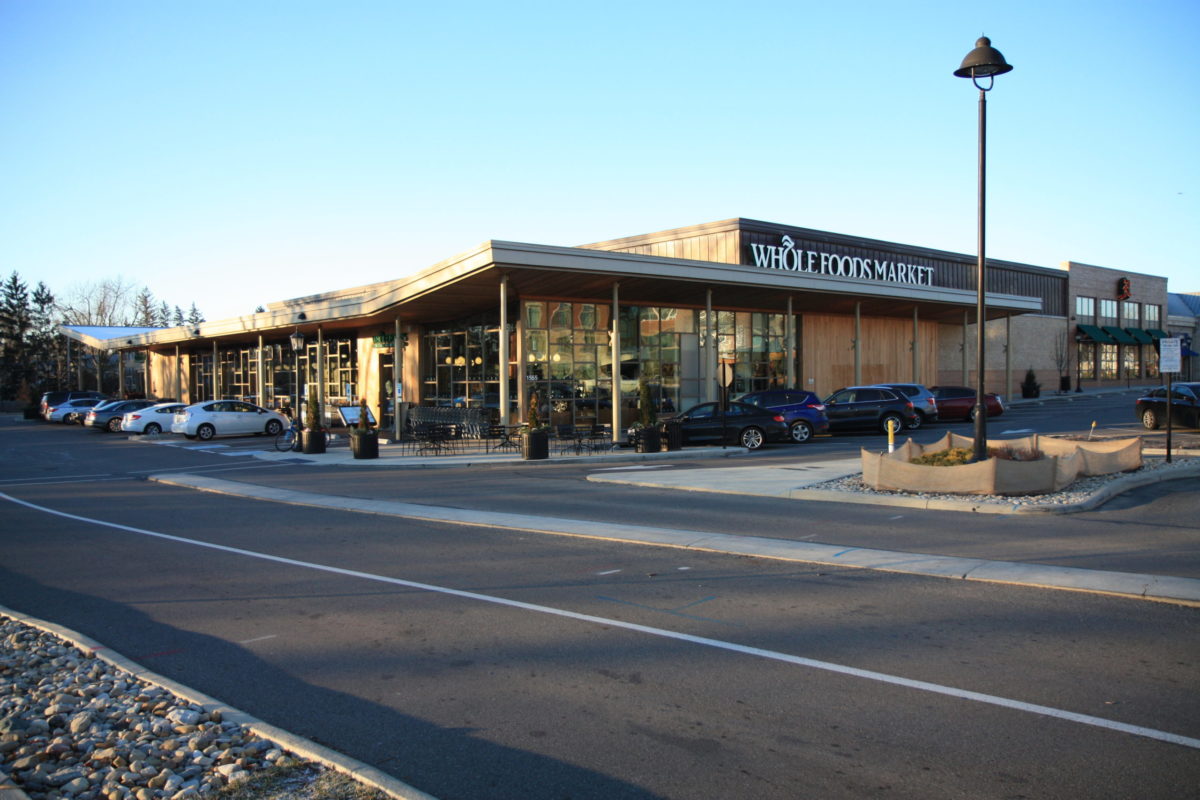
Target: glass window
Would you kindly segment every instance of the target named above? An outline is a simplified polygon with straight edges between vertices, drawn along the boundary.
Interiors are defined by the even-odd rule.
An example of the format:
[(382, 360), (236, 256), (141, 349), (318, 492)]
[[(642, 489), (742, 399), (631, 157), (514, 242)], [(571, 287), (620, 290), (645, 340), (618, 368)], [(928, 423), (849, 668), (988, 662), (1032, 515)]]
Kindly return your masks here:
[(1137, 378), (1140, 374), (1140, 369), (1139, 346), (1122, 346), (1123, 366), (1123, 377), (1130, 378)]
[(1118, 378), (1118, 345), (1114, 344), (1100, 344), (1100, 379), (1105, 380), (1114, 380)]
[(1080, 379), (1095, 379), (1096, 343), (1080, 343), (1078, 354), (1078, 372)]
[(1112, 299), (1101, 299), (1099, 302), (1099, 319), (1098, 324), (1103, 325), (1116, 325), (1118, 321), (1117, 316), (1117, 301)]
[(1084, 324), (1094, 324), (1095, 316), (1095, 299), (1091, 297), (1084, 297), (1080, 296), (1076, 298), (1076, 311), (1077, 323)]
[(1158, 305), (1147, 304), (1143, 306), (1144, 327), (1151, 328), (1157, 327), (1160, 320), (1160, 316), (1159, 312), (1160, 308)]
[(1133, 301), (1122, 301), (1121, 306), (1121, 323), (1123, 326), (1136, 327), (1140, 325), (1141, 319), (1141, 304)]

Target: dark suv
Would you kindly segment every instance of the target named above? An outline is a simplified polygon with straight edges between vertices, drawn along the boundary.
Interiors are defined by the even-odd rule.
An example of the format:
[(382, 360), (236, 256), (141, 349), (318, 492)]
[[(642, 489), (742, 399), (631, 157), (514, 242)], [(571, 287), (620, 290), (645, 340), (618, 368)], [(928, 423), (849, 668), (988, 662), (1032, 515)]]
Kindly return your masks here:
[(921, 425), (938, 421), (939, 415), (937, 401), (933, 392), (923, 385), (912, 383), (880, 383), (878, 385), (898, 391), (912, 401), (919, 420), (917, 424), (910, 427), (917, 428)]
[(829, 432), (829, 421), (826, 416), (824, 406), (814, 393), (802, 390), (775, 389), (750, 392), (735, 399), (739, 401), (782, 414), (788, 427), (790, 439), (794, 442), (801, 443), (809, 441), (816, 433), (823, 434)]
[(899, 391), (880, 386), (862, 386), (839, 389), (823, 401), (831, 430), (878, 429), (886, 434), (889, 420), (895, 422), (897, 431), (907, 427), (915, 427), (920, 424), (912, 402)]

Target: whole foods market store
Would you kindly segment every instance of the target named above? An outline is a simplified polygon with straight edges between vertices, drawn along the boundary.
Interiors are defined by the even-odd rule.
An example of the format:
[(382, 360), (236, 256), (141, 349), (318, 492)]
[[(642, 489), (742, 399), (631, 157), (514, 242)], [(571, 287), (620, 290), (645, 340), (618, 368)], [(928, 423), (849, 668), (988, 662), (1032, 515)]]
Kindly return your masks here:
[[(735, 392), (774, 387), (798, 387), (823, 395), (845, 385), (883, 381), (937, 382), (940, 325), (974, 321), (974, 257), (738, 219), (574, 248), (491, 241), (415, 275), (397, 280), (276, 303), (255, 315), (144, 334), (121, 343), (152, 354), (145, 375), (150, 393), (194, 402), (212, 397), (252, 397), (262, 405), (282, 407), (296, 394), (316, 396), (325, 410), (366, 397), (379, 419), (398, 428), (401, 404), (489, 409), (502, 422), (520, 422), (536, 394), (543, 420), (553, 424), (612, 424), (615, 437), (636, 418), (640, 382), (645, 383), (659, 412), (717, 398), (722, 374)], [(1065, 282), (1057, 270), (993, 262), (987, 299), (991, 319), (1061, 306)], [(297, 351), (288, 342), (295, 333), (304, 338)]]

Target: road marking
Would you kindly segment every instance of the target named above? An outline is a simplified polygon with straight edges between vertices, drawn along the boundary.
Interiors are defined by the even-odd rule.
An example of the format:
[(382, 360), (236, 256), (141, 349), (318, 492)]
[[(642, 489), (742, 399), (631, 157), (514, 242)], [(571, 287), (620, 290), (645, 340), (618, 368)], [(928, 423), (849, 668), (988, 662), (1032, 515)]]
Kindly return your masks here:
[(676, 465), (671, 464), (661, 464), (657, 465), (642, 465), (626, 466), (603, 468), (597, 468), (592, 472), (621, 471), (646, 470), (656, 469), (671, 468)]
[(277, 635), (266, 635), (258, 637), (240, 641), (239, 640), (238, 644), (246, 644), (258, 642), (267, 640), (277, 638)]
[[(101, 473), (97, 474), (58, 475), (52, 477), (56, 479), (69, 479), (102, 478), (112, 475), (112, 473)], [(30, 480), (30, 478), (14, 478), (12, 479), (0, 479), (0, 483), (9, 483), (20, 482)]]
[(595, 573), (598, 576), (605, 576), (609, 575), (616, 574), (622, 571), (621, 569), (614, 569), (612, 570), (603, 571)]
[(1031, 434), (1036, 432), (1035, 429), (1013, 429), (1009, 430), (1001, 431), (1001, 435)]
[[(41, 506), (1, 493), (0, 499), (37, 511), (68, 519), (168, 541), (254, 558), (270, 562), (457, 597), (660, 637), (901, 687), (1010, 709), (1131, 735), (1143, 737), (1200, 750), (1200, 739), (1042, 705), (874, 671), (639, 624), (462, 590), (309, 562), (147, 530), (72, 514)], [(156, 655), (170, 654), (177, 651), (167, 651)]]

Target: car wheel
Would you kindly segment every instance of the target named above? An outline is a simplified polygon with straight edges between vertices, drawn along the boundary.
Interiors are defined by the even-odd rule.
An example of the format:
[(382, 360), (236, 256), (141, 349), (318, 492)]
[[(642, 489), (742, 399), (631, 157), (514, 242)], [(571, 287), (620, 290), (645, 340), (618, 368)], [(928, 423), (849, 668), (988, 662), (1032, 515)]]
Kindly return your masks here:
[(883, 433), (888, 434), (889, 422), (894, 422), (894, 427), (896, 432), (901, 431), (904, 427), (902, 419), (898, 414), (892, 413), (887, 413), (880, 420), (880, 427)]
[(1141, 419), (1144, 427), (1150, 430), (1155, 430), (1159, 428), (1160, 424), (1158, 415), (1154, 409), (1147, 408), (1143, 411)]
[(117, 433), (120, 432), (121, 423), (121, 419), (115, 417), (108, 422), (106, 427), (109, 432)]
[(801, 420), (796, 420), (790, 427), (789, 431), (791, 440), (796, 443), (803, 443), (809, 441), (813, 435), (813, 428), (807, 421)]
[(740, 444), (749, 450), (756, 450), (762, 447), (765, 438), (762, 430), (752, 426), (743, 430), (740, 435)]
[(149, 423), (145, 428), (143, 432), (146, 435), (157, 435), (161, 433), (161, 426), (157, 423)]
[(197, 437), (201, 440), (206, 441), (212, 439), (215, 435), (215, 428), (210, 424), (201, 424), (197, 430)]
[[(976, 407), (972, 406), (969, 410), (966, 418), (968, 422), (974, 422), (976, 417)], [(985, 409), (985, 418), (986, 416), (986, 407)]]
[(76, 422), (76, 414), (65, 414), (62, 419), (63, 424), (72, 424)]
[(282, 430), (282, 424), (277, 420), (272, 419), (266, 424), (265, 433), (270, 436), (277, 436)]
[(916, 412), (913, 419), (907, 427), (911, 430), (916, 430), (922, 427), (925, 421), (923, 414)]

